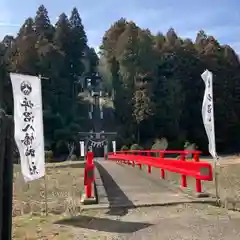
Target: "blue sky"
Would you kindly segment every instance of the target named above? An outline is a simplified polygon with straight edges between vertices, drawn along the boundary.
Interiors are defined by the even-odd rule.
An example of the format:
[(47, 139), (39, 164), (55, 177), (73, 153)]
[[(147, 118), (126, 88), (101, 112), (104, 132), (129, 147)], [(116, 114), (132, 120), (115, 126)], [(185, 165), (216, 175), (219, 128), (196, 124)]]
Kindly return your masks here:
[(55, 23), (58, 16), (64, 11), (68, 16), (75, 5), (78, 8), (84, 24), (90, 46), (97, 49), (102, 39), (104, 32), (109, 28), (112, 23), (122, 17), (135, 21), (141, 27), (148, 28), (154, 33), (160, 31), (164, 33), (172, 26), (179, 36), (195, 39), (197, 31), (201, 29), (205, 30), (207, 34), (215, 36), (221, 44), (229, 44), (236, 50), (239, 55), (240, 51), (240, 0), (160, 0), (104, 0), (100, 1), (94, 0), (25, 0), (0, 0), (0, 38), (7, 34), (16, 34), (19, 28), (27, 17), (34, 16), (37, 9), (40, 4), (44, 4), (48, 10), (51, 21)]

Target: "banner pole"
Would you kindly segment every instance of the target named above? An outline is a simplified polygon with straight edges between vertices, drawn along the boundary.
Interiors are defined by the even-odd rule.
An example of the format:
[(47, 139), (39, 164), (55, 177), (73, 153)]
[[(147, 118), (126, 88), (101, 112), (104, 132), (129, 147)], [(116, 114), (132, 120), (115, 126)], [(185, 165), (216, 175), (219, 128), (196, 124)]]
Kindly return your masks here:
[[(48, 202), (47, 187), (47, 181), (46, 176), (47, 174), (45, 170), (44, 179), (44, 189), (45, 195), (44, 193), (45, 199), (45, 213), (47, 217), (48, 215)], [(50, 79), (46, 77), (42, 77), (41, 73), (40, 75), (39, 73), (38, 77), (40, 80), (41, 81), (43, 79), (48, 80)]]
[(44, 189), (45, 203), (45, 213), (47, 217), (48, 215), (48, 203), (47, 188), (47, 183), (46, 174), (45, 172), (44, 179)]
[(218, 178), (219, 176), (218, 169), (217, 169), (220, 164), (218, 162), (218, 158), (215, 158), (214, 161), (214, 174), (215, 188), (215, 192), (218, 206), (219, 204), (220, 206), (220, 202), (219, 189), (219, 178)]

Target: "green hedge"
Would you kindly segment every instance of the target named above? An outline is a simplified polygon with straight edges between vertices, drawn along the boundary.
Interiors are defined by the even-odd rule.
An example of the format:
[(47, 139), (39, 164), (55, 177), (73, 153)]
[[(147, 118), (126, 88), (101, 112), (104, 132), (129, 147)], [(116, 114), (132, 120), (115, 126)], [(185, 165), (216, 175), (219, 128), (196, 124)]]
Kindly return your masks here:
[(140, 145), (136, 144), (132, 144), (130, 148), (130, 150), (143, 150), (143, 149)]
[(121, 151), (126, 151), (130, 149), (125, 145), (124, 144), (121, 148)]

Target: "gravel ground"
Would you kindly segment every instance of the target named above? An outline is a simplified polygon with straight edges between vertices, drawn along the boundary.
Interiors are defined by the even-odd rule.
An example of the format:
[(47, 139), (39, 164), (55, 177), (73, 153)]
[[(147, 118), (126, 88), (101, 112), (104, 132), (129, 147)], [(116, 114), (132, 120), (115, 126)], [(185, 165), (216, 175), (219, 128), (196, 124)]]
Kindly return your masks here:
[(239, 227), (240, 221), (240, 213), (226, 210), (205, 204), (181, 204), (181, 205), (162, 207), (153, 207), (128, 210), (126, 215), (124, 215), (124, 210), (115, 211), (115, 215), (109, 215), (108, 210), (90, 210), (81, 214), (81, 216), (70, 219), (66, 219), (58, 222), (62, 226), (68, 226), (68, 230), (71, 230), (74, 236), (72, 239), (102, 239), (109, 240), (126, 239), (139, 240), (143, 239), (150, 240), (169, 240), (173, 239), (182, 240), (237, 240), (240, 236), (240, 231)]

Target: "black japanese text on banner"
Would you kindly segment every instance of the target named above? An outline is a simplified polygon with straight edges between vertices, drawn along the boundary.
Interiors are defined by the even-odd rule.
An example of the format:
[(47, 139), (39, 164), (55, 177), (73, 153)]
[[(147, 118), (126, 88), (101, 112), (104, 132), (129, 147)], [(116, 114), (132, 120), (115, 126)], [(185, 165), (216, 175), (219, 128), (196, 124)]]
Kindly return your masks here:
[(207, 70), (201, 75), (201, 76), (205, 84), (205, 89), (203, 101), (202, 106), (202, 115), (203, 121), (208, 138), (209, 142), (209, 151), (213, 158), (217, 159), (216, 149), (215, 142), (215, 136), (214, 117), (214, 113), (213, 94), (213, 90), (212, 79), (213, 77), (211, 72)]
[(25, 181), (32, 181), (40, 178), (45, 175), (45, 161), (44, 146), (43, 123), (42, 103), (41, 80), (40, 78), (33, 76), (19, 74), (15, 74), (11, 73), (10, 76), (13, 90), (14, 108), (15, 139), (20, 154), (21, 166), (21, 170)]

